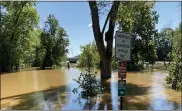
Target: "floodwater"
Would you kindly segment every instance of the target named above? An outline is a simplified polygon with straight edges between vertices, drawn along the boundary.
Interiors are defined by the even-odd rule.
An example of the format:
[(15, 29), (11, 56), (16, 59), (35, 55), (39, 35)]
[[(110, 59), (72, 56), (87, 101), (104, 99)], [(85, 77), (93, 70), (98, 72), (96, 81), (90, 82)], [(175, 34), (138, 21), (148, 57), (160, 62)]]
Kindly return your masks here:
[[(48, 70), (43, 70), (25, 71), (7, 74), (1, 75), (1, 109), (4, 110), (37, 110), (82, 110), (86, 109), (97, 110), (120, 110), (120, 97), (118, 97), (118, 77), (117, 72), (113, 72), (111, 79), (104, 82), (104, 86), (107, 86), (108, 88), (101, 96), (97, 97), (93, 103), (87, 104), (85, 99), (81, 98), (78, 94), (75, 94), (71, 91), (79, 86), (73, 79), (77, 79), (82, 71), (76, 68), (72, 68), (68, 69), (63, 67), (62, 69)], [(148, 110), (146, 109), (153, 110), (181, 110), (181, 92), (176, 91), (171, 89), (165, 88), (164, 83), (164, 79), (167, 74), (160, 72), (154, 72), (150, 73), (146, 72), (144, 73), (128, 72), (126, 80), (127, 84), (126, 95), (123, 99), (123, 106), (122, 104), (124, 110)], [(98, 73), (97, 75), (99, 78), (100, 76)]]

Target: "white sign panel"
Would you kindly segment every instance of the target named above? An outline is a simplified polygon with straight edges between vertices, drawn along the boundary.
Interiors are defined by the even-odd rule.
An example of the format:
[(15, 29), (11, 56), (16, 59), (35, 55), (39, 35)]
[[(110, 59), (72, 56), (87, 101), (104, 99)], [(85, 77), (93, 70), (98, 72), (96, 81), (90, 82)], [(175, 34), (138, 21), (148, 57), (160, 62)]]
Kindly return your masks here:
[(115, 55), (117, 60), (130, 61), (131, 55), (131, 35), (128, 33), (122, 33), (118, 31), (117, 31), (115, 35)]

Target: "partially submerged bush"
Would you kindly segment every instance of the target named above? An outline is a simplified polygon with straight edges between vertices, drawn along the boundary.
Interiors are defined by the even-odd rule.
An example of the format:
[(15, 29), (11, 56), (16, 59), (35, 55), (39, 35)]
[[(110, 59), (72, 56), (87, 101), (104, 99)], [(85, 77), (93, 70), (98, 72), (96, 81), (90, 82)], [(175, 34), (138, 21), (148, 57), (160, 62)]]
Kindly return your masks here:
[(95, 97), (99, 94), (102, 94), (103, 88), (100, 87), (100, 83), (99, 79), (96, 78), (96, 74), (92, 73), (81, 73), (78, 79), (74, 79), (79, 85), (79, 87), (78, 88), (74, 88), (73, 91), (74, 93), (78, 93), (78, 89), (81, 89), (81, 97), (85, 99), (89, 99), (90, 98)]
[(169, 76), (166, 77), (166, 82), (167, 84), (171, 84), (172, 85), (172, 89), (180, 89), (182, 80), (182, 75), (181, 77), (182, 72), (182, 68), (181, 70), (182, 65), (179, 63), (173, 63), (169, 66), (168, 71), (169, 69)]
[(173, 38), (170, 39), (173, 39), (172, 50), (173, 51), (169, 53), (170, 56), (172, 60), (171, 62), (170, 60), (171, 64), (170, 62), (168, 68), (169, 72), (169, 76), (167, 76), (166, 81), (169, 84), (171, 84), (173, 89), (180, 89), (182, 80), (182, 53), (181, 44), (182, 46), (181, 39), (180, 35), (182, 28), (181, 29), (182, 25), (180, 22), (179, 28), (178, 26), (174, 31), (174, 34)]
[(101, 87), (100, 80), (96, 77), (96, 73), (94, 73), (94, 72), (91, 68), (93, 65), (92, 58), (93, 60), (91, 52), (88, 51), (86, 54), (85, 58), (83, 59), (85, 59), (85, 63), (87, 64), (86, 66), (87, 68), (85, 73), (81, 73), (79, 77), (77, 78), (79, 79), (74, 79), (78, 84), (79, 85), (78, 88), (74, 88), (73, 91), (74, 94), (79, 93), (78, 90), (79, 89), (81, 90), (81, 94), (80, 92), (79, 97), (87, 100), (86, 102), (86, 106), (89, 105), (89, 109), (90, 109), (90, 105), (97, 100), (95, 98), (104, 91), (104, 88)]

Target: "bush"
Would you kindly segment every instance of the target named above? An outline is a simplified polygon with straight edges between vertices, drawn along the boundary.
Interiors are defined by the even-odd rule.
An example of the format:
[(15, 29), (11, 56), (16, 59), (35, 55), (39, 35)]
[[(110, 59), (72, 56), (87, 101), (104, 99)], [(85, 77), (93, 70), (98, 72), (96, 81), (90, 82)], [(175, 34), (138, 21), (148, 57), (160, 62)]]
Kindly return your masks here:
[(96, 74), (92, 73), (88, 73), (89, 72), (85, 73), (81, 73), (78, 79), (74, 79), (79, 85), (79, 87), (78, 88), (74, 88), (73, 91), (74, 93), (78, 93), (78, 89), (81, 89), (81, 97), (85, 99), (87, 99), (97, 96), (98, 94), (102, 94), (103, 88), (100, 87), (100, 81), (96, 78)]
[(118, 61), (116, 60), (112, 60), (112, 69), (116, 70), (117, 68), (118, 70)]
[(79, 79), (74, 79), (74, 81), (75, 81), (79, 84), (78, 88), (75, 88), (72, 90), (74, 94), (78, 93), (78, 89), (81, 89), (81, 94), (79, 94), (81, 99), (82, 98), (83, 98), (87, 100), (86, 105), (88, 104), (89, 106), (89, 110), (90, 108), (90, 104), (91, 104), (96, 101), (95, 100), (94, 98), (98, 95), (103, 93), (102, 92), (104, 91), (104, 88), (102, 88), (100, 82), (98, 78), (97, 80), (96, 73), (95, 74), (91, 67), (92, 65), (93, 67), (93, 59), (92, 55), (89, 51), (88, 49), (86, 53), (85, 52), (85, 56), (84, 60), (85, 59), (84, 63), (87, 64), (84, 66), (88, 67), (86, 69), (86, 73), (81, 73), (79, 77), (77, 78)]
[(172, 85), (172, 89), (179, 89), (181, 86), (181, 81), (182, 83), (181, 79), (182, 81), (182, 75), (181, 77), (182, 71), (181, 72), (182, 68), (181, 70), (182, 66), (179, 61), (179, 63), (178, 63), (173, 63), (170, 65), (169, 66), (168, 71), (169, 69), (169, 74), (166, 78), (166, 82), (167, 84), (171, 84)]
[(181, 45), (182, 43), (180, 43), (182, 38), (181, 39), (180, 34), (182, 29), (181, 28), (182, 24), (180, 24), (180, 26), (174, 31), (174, 35), (173, 38), (170, 39), (173, 39), (172, 50), (172, 54), (170, 51), (169, 55), (173, 54), (172, 55), (172, 60), (169, 66), (168, 67), (169, 72), (169, 76), (166, 77), (166, 82), (167, 84), (171, 84), (173, 89), (180, 89), (182, 80), (182, 60), (181, 62), (182, 58), (182, 54), (181, 56), (182, 52)]

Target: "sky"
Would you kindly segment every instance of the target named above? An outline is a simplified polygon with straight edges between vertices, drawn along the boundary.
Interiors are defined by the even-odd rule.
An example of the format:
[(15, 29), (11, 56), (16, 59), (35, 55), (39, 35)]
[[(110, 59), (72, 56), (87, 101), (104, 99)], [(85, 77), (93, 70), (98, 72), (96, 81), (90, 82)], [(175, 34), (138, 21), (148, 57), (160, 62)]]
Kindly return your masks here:
[[(39, 2), (36, 6), (37, 11), (40, 16), (40, 27), (42, 28), (44, 27), (44, 23), (47, 18), (49, 14), (54, 14), (54, 16), (58, 19), (59, 23), (59, 25), (65, 29), (69, 37), (70, 42), (69, 49), (68, 57), (73, 57), (79, 55), (81, 51), (79, 47), (93, 41), (94, 39), (92, 28), (90, 10), (88, 2)], [(161, 28), (168, 27), (174, 28), (177, 27), (181, 20), (181, 11), (180, 2), (156, 2), (154, 7), (154, 11), (155, 9), (159, 15), (159, 21), (157, 25), (156, 23), (156, 29), (161, 30)], [(104, 14), (100, 19), (101, 28), (102, 28), (105, 18)]]

